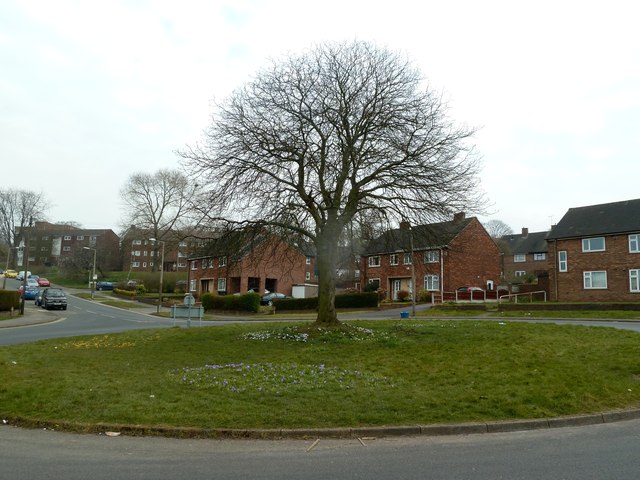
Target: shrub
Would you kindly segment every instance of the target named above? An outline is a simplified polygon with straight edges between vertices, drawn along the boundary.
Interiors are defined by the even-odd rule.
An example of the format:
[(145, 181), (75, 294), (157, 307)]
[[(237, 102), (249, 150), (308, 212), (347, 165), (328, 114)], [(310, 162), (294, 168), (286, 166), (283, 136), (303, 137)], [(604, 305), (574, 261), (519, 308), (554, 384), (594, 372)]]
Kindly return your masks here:
[(17, 309), (20, 305), (20, 293), (16, 290), (0, 290), (0, 311), (10, 311), (13, 307), (13, 309)]
[(401, 290), (397, 292), (397, 297), (399, 301), (409, 301), (411, 298), (409, 291), (405, 290)]
[(252, 292), (239, 296), (238, 306), (240, 311), (258, 312), (260, 305), (260, 295), (256, 293)]
[(431, 302), (432, 300), (432, 293), (429, 291), (423, 289), (418, 292), (417, 297), (417, 301), (422, 302)]

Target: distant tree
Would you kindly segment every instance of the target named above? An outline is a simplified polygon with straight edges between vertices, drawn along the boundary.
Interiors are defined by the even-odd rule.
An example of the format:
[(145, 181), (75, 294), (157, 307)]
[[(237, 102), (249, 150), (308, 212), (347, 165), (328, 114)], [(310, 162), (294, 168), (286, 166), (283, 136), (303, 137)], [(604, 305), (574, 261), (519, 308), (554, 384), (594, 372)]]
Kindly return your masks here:
[[(124, 225), (129, 226), (134, 225), (138, 228), (150, 231), (150, 237), (162, 241), (183, 227), (193, 198), (198, 188), (196, 184), (191, 183), (185, 175), (179, 171), (162, 169), (152, 174), (144, 173), (132, 174), (121, 191), (121, 196), (125, 206)], [(158, 258), (159, 243), (156, 243), (156, 258)], [(154, 262), (153, 271), (159, 267), (159, 262)]]
[(44, 220), (44, 212), (46, 211), (48, 203), (42, 193), (36, 193), (28, 190), (12, 189), (0, 189), (0, 236), (9, 249), (18, 247), (22, 238), (21, 232), (23, 232), (29, 227), (31, 223), (40, 220)]
[(423, 85), (422, 75), (404, 57), (368, 43), (357, 42), (321, 45), (303, 55), (290, 57), (257, 74), (254, 79), (217, 106), (205, 136), (205, 143), (179, 152), (194, 176), (208, 185), (207, 194), (199, 204), (212, 223), (261, 226), (286, 234), (303, 237), (315, 244), (319, 286), (319, 303), (316, 323), (330, 325), (338, 323), (335, 307), (336, 264), (345, 227), (355, 219), (370, 213), (392, 225), (403, 219), (418, 224), (449, 216), (456, 211), (478, 211), (481, 204), (477, 189), (478, 160), (469, 142), (474, 132), (471, 128), (456, 126), (449, 118), (441, 96)]
[(503, 221), (496, 219), (492, 219), (494, 220), (490, 220), (484, 224), (484, 227), (491, 237), (495, 239), (498, 239), (504, 236), (514, 234), (513, 229)]

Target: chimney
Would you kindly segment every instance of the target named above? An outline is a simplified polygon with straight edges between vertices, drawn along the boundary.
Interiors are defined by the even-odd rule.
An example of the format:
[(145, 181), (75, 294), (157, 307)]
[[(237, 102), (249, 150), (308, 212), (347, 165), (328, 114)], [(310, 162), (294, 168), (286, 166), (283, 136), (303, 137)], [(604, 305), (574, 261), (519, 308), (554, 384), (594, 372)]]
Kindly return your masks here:
[(453, 219), (454, 222), (459, 222), (465, 219), (466, 215), (465, 212), (459, 212), (454, 214)]
[(526, 227), (522, 227), (522, 234), (523, 236), (527, 236), (529, 232), (528, 228)]

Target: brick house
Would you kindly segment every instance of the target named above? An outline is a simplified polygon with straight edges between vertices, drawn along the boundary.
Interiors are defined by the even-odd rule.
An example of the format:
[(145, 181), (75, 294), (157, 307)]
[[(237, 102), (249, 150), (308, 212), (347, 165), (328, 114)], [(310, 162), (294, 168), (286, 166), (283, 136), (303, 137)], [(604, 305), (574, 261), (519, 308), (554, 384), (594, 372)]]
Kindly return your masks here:
[(537, 281), (538, 278), (547, 277), (549, 268), (548, 245), (546, 239), (549, 231), (537, 232), (529, 232), (527, 228), (522, 228), (521, 234), (516, 234), (504, 235), (498, 239), (498, 244), (503, 252), (503, 262), (502, 266), (503, 278), (507, 283), (520, 283)]
[[(79, 265), (84, 265), (91, 262), (93, 254), (90, 250), (96, 250), (96, 265), (98, 270), (105, 271), (120, 270), (119, 237), (112, 229), (83, 229), (74, 225), (53, 223), (42, 221), (36, 221), (33, 226), (25, 228), (24, 232), (28, 237), (28, 264), (34, 267), (62, 266), (66, 263), (73, 263)], [(23, 252), (19, 249), (16, 259), (17, 265), (22, 266), (25, 261)], [(24, 242), (25, 238), (22, 232), (18, 232)]]
[(190, 291), (198, 295), (208, 292), (222, 295), (242, 293), (252, 290), (262, 294), (266, 291), (283, 293), (292, 296), (294, 285), (317, 284), (317, 275), (315, 271), (315, 256), (307, 244), (295, 245), (273, 235), (264, 233), (254, 234), (243, 232), (230, 232), (210, 241), (202, 248), (200, 253), (192, 255), (189, 259), (188, 283)]
[(640, 199), (574, 208), (570, 208), (557, 225), (552, 228), (547, 238), (549, 255), (554, 259), (550, 269), (550, 279), (551, 299), (558, 301), (640, 301)]
[(494, 290), (500, 280), (501, 266), (501, 253), (495, 242), (475, 216), (466, 218), (463, 212), (455, 215), (453, 221), (411, 227), (405, 222), (401, 223), (400, 228), (388, 231), (368, 244), (363, 255), (363, 283), (376, 285), (386, 291), (387, 300), (395, 300), (401, 290), (412, 292), (412, 279), (415, 275), (417, 291), (423, 290), (442, 293), (451, 292), (462, 286), (475, 286), (483, 289)]

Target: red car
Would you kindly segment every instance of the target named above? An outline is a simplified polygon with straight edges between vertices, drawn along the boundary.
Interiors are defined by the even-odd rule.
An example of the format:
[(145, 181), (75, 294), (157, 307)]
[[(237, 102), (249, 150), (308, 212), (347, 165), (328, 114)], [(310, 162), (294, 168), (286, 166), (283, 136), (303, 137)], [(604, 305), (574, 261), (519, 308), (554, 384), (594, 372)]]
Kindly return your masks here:
[(43, 287), (48, 287), (50, 286), (50, 282), (47, 278), (41, 277), (37, 279), (38, 285), (38, 286)]

